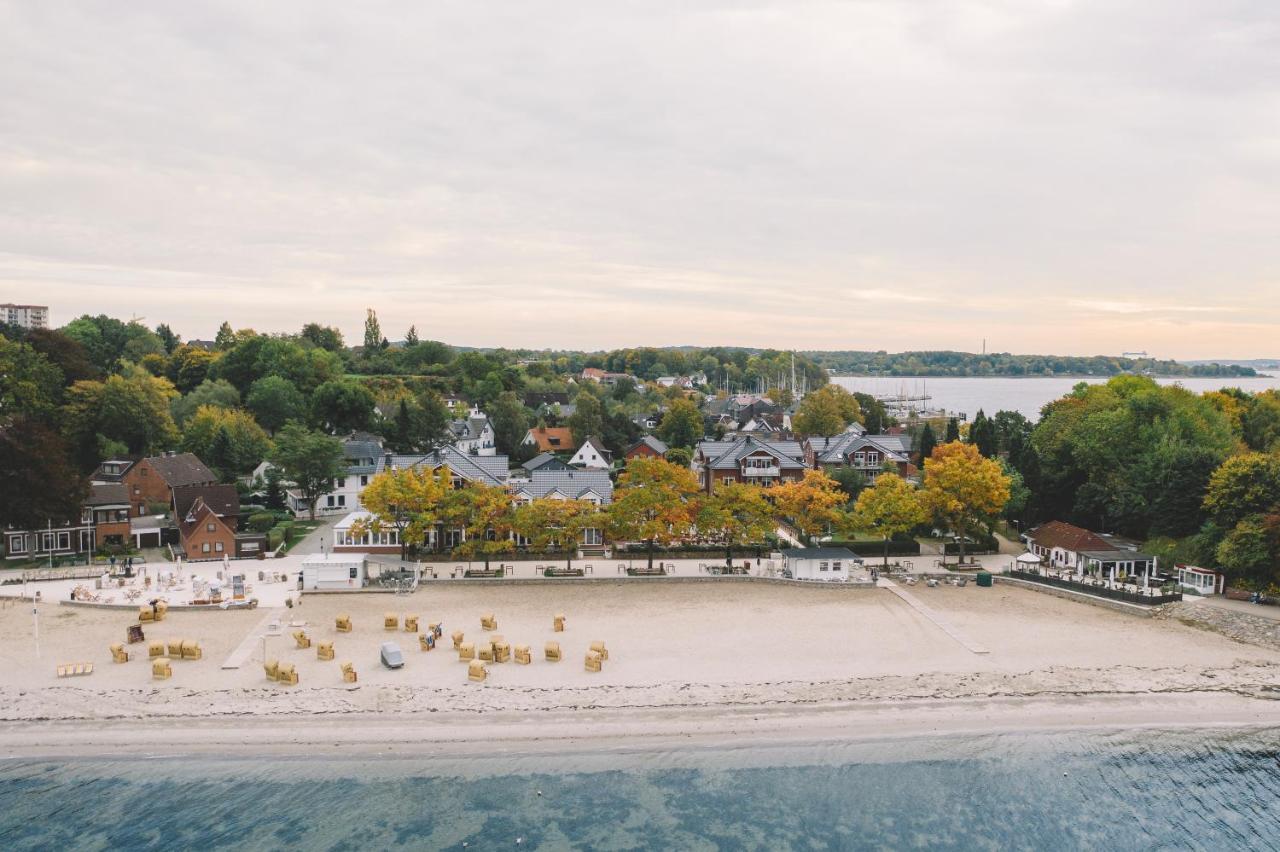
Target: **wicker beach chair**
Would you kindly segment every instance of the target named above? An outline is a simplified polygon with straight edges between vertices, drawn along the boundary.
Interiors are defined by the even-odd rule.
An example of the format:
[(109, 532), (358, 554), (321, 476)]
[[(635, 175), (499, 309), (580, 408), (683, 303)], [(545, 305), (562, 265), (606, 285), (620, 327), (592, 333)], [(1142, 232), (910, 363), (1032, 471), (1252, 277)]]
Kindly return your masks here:
[(562, 660), (562, 654), (560, 646), (558, 642), (547, 642), (544, 651), (545, 660), (551, 662), (558, 662)]
[(443, 634), (441, 622), (436, 622), (434, 623), (429, 623), (428, 628), (435, 638), (440, 639)]
[(474, 643), (464, 642), (457, 646), (459, 660), (464, 662), (476, 659), (476, 651)]
[(293, 639), (294, 637), (297, 649), (303, 649), (310, 648), (312, 643), (310, 638), (303, 630), (297, 630), (292, 633)]
[(516, 645), (514, 648), (514, 661), (516, 664), (527, 665), (531, 664), (532, 660), (530, 648), (528, 645)]
[(435, 645), (435, 638), (434, 633), (420, 633), (418, 639), (421, 651), (429, 651), (434, 649)]
[(152, 661), (152, 673), (153, 679), (169, 679), (172, 675), (172, 669), (169, 658), (165, 657), (161, 657)]
[(609, 660), (609, 655), (605, 646), (605, 642), (597, 640), (592, 642), (589, 647), (591, 651), (598, 653), (602, 660)]
[(154, 615), (154, 621), (163, 621), (167, 614), (168, 606), (166, 601), (160, 600), (155, 604)]
[(351, 662), (344, 662), (340, 664), (341, 666), (341, 670), (344, 682), (349, 683), (353, 683), (357, 682), (357, 674)]
[(93, 663), (74, 663), (56, 667), (58, 678), (68, 677), (85, 676), (93, 673)]
[(328, 642), (321, 642), (317, 643), (317, 660), (330, 661), (335, 659), (334, 643), (330, 641)]
[(495, 663), (506, 663), (510, 661), (511, 657), (511, 648), (510, 644), (505, 642), (497, 642), (493, 643), (493, 655)]
[(151, 622), (155, 620), (153, 607), (146, 605), (139, 608), (138, 619), (139, 622)]
[(585, 660), (585, 670), (589, 672), (601, 672), (603, 659), (599, 652), (591, 650), (587, 652)]
[(167, 656), (171, 658), (182, 659), (182, 639), (171, 639), (167, 640)]
[(480, 660), (486, 662), (494, 662), (494, 645), (490, 642), (481, 642), (476, 649), (476, 657)]
[(464, 640), (464, 633), (461, 631), (454, 631), (451, 635), (453, 646), (455, 650), (460, 648)]
[(419, 617), (416, 615), (405, 615), (403, 623), (403, 628), (404, 632), (417, 633), (418, 631)]
[(110, 649), (114, 663), (126, 663), (130, 660), (130, 655), (124, 648), (123, 644), (118, 643), (110, 645)]
[(194, 640), (186, 639), (181, 642), (181, 656), (183, 660), (198, 660), (202, 659), (202, 649), (199, 643)]
[(165, 650), (165, 645), (163, 641), (151, 640), (148, 644), (148, 655), (150, 659), (153, 659), (164, 656)]
[(275, 659), (267, 659), (264, 663), (264, 670), (266, 677), (270, 680), (274, 681), (278, 679), (279, 669), (279, 662)]
[(481, 660), (474, 659), (469, 662), (468, 669), (468, 680), (474, 682), (483, 682), (487, 677), (487, 668)]
[(562, 614), (556, 614), (553, 618), (553, 632), (564, 632), (566, 617)]
[(497, 629), (497, 620), (493, 613), (488, 613), (481, 616), (481, 629), (491, 631)]
[(347, 633), (352, 632), (352, 624), (350, 616), (346, 614), (341, 614), (336, 617), (335, 621), (336, 631)]
[(393, 613), (384, 613), (384, 629), (388, 631), (395, 631), (399, 629), (399, 619), (397, 614)]
[(292, 663), (280, 664), (277, 674), (277, 682), (289, 685), (297, 685), (299, 682), (299, 677), (297, 673), (296, 668)]

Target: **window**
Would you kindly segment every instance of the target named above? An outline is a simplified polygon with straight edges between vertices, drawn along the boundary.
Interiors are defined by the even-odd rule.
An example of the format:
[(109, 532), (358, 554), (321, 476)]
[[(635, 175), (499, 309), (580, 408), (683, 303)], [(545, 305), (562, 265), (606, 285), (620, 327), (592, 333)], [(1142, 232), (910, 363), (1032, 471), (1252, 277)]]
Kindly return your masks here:
[(44, 533), (41, 537), (42, 541), (42, 549), (46, 552), (53, 550), (53, 542), (54, 540), (52, 534), (48, 533)]
[(819, 569), (822, 573), (828, 571), (829, 565), (827, 561), (821, 561), (819, 564)]
[(133, 493), (135, 496), (140, 495), (140, 487), (135, 485), (133, 488)]
[(345, 477), (343, 478), (339, 478), (335, 480), (335, 488), (341, 488), (345, 487)]
[(583, 532), (583, 543), (587, 545), (598, 545), (602, 544), (602, 533), (600, 529), (596, 528), (586, 528)]
[(224, 552), (224, 546), (223, 542), (219, 541), (215, 543), (215, 552)]
[(216, 531), (216, 524), (211, 522), (206, 525), (206, 530), (211, 533)]
[(831, 570), (837, 572), (842, 570), (842, 563), (839, 561), (833, 561)]
[(59, 532), (57, 535), (58, 550), (66, 550), (70, 549), (70, 536), (69, 532)]
[(338, 507), (345, 507), (346, 503), (345, 502), (345, 495), (338, 495)]
[(368, 475), (360, 475), (360, 486), (367, 486), (369, 479)]
[(27, 540), (25, 535), (16, 535), (9, 538), (8, 550), (12, 554), (27, 553)]
[(202, 544), (202, 553), (210, 553), (210, 543), (206, 542)]
[(358, 566), (352, 564), (349, 569), (349, 578), (353, 580), (358, 578)]
[(259, 551), (259, 542), (244, 542), (241, 547), (244, 552), (249, 553)]

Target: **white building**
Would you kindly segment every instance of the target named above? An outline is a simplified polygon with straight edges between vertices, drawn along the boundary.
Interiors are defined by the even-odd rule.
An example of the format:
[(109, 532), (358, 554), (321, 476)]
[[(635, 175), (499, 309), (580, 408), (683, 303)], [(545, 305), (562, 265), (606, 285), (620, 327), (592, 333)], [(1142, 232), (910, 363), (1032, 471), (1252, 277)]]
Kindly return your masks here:
[(1178, 574), (1178, 584), (1185, 591), (1204, 596), (1222, 594), (1225, 590), (1225, 575), (1220, 571), (1188, 565), (1180, 564), (1176, 566)]
[(473, 455), (492, 456), (496, 455), (496, 436), (490, 418), (477, 408), (472, 408), (466, 418), (452, 421), (449, 427), (454, 439), (454, 446), (461, 452)]
[(302, 567), (303, 590), (339, 590), (358, 589), (364, 587), (366, 576), (365, 561), (363, 555), (339, 554), (315, 554), (305, 558)]
[(47, 306), (27, 305), (5, 303), (0, 305), (0, 321), (10, 325), (15, 325), (31, 329), (49, 327)]
[(843, 582), (849, 579), (851, 569), (860, 564), (860, 558), (846, 548), (832, 547), (821, 548), (795, 548), (783, 550), (784, 575), (794, 579)]
[(609, 469), (613, 462), (613, 454), (605, 448), (600, 440), (594, 437), (588, 437), (569, 461), (569, 466), (585, 469)]

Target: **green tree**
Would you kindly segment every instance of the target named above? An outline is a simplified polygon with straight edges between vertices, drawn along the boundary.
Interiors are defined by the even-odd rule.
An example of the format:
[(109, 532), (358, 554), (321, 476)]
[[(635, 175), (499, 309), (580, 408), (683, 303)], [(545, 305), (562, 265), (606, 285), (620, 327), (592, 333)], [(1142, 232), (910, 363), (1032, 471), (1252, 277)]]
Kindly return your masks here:
[(980, 454), (987, 458), (994, 458), (998, 453), (999, 447), (997, 434), (993, 423), (986, 416), (982, 409), (979, 409), (971, 426), (969, 434), (969, 442), (977, 448)]
[(366, 315), (363, 346), (365, 353), (369, 354), (381, 349), (383, 338), (376, 312), (370, 307)]
[(1224, 528), (1233, 527), (1248, 516), (1266, 513), (1280, 507), (1280, 456), (1252, 452), (1227, 459), (1210, 477), (1204, 500), (1204, 508), (1218, 525)]
[(913, 486), (895, 474), (886, 473), (878, 476), (874, 482), (860, 493), (846, 523), (848, 529), (881, 537), (884, 542), (884, 568), (888, 570), (889, 542), (896, 535), (908, 533), (925, 522), (928, 516), (919, 494)]
[(690, 468), (692, 461), (692, 451), (687, 448), (681, 447), (673, 447), (668, 449), (665, 455), (666, 460), (678, 466), (685, 468)]
[(102, 382), (80, 381), (68, 389), (64, 417), (64, 431), (82, 466), (87, 469), (96, 465), (105, 442), (119, 442), (132, 455), (150, 455), (171, 447), (177, 442), (178, 432), (170, 411), (170, 403), (178, 394), (168, 380), (152, 376), (138, 367), (128, 364), (122, 373), (108, 377)]
[(775, 528), (772, 506), (759, 486), (742, 483), (723, 483), (716, 487), (712, 495), (701, 502), (696, 523), (700, 535), (724, 545), (727, 565), (732, 565), (732, 549), (762, 544)]
[(184, 450), (193, 453), (219, 472), (225, 481), (232, 481), (236, 474), (246, 474), (270, 455), (271, 443), (266, 433), (247, 411), (239, 409), (228, 409), (211, 406), (206, 406), (197, 410), (184, 427), (182, 442)]
[(215, 337), (215, 349), (225, 352), (233, 348), (237, 342), (237, 337), (229, 322), (223, 321), (219, 327)]
[(0, 467), (0, 529), (40, 527), (51, 520), (55, 523), (79, 518), (81, 505), (88, 489), (87, 478), (80, 475), (70, 461), (70, 450), (63, 438), (40, 418), (32, 414), (22, 414), (12, 418), (7, 408), (0, 415)]
[(341, 352), (344, 348), (343, 336), (338, 329), (316, 323), (308, 323), (301, 330), (300, 337), (304, 340), (308, 341), (318, 348), (335, 353)]
[(951, 443), (960, 440), (959, 421), (953, 417), (948, 419), (946, 426), (945, 437), (945, 443)]
[(922, 467), (925, 460), (929, 458), (932, 454), (937, 445), (937, 439), (931, 425), (926, 421), (921, 432), (919, 447), (919, 462)]
[(411, 324), (406, 332), (404, 342), (407, 347), (411, 347), (417, 345), (419, 341), (419, 337), (416, 328), (416, 326)]
[(856, 500), (867, 484), (866, 476), (858, 469), (844, 466), (832, 467), (827, 472), (837, 484), (846, 497), (846, 502)]
[(486, 410), (495, 432), (495, 442), (498, 452), (510, 456), (516, 453), (529, 428), (529, 418), (522, 401), (514, 391), (503, 391)]
[(177, 336), (167, 324), (162, 323), (156, 327), (155, 331), (157, 336), (161, 341), (166, 354), (172, 354), (181, 342), (180, 338)]
[(53, 414), (63, 395), (63, 374), (50, 360), (29, 345), (11, 341), (0, 335), (0, 427), (7, 418), (20, 414), (46, 419)]
[(571, 430), (576, 446), (580, 446), (589, 437), (601, 434), (604, 430), (604, 410), (600, 401), (590, 393), (580, 392), (576, 399), (576, 407), (574, 413), (568, 418), (567, 425)]
[(342, 433), (368, 428), (373, 419), (375, 399), (371, 391), (359, 382), (351, 380), (337, 380), (323, 383), (314, 391), (311, 402), (311, 417), (313, 422), (332, 433)]
[(657, 433), (670, 447), (691, 448), (704, 437), (704, 422), (702, 414), (698, 407), (688, 399), (681, 398), (673, 401), (661, 420)]
[(334, 480), (343, 474), (343, 446), (340, 441), (320, 432), (312, 431), (294, 421), (285, 425), (276, 435), (274, 452), (271, 457), (272, 462), (281, 469), (285, 477), (293, 482), (307, 501), (310, 519), (315, 520), (315, 504), (318, 498), (332, 489)]
[(793, 427), (798, 434), (810, 436), (832, 436), (844, 432), (848, 426), (855, 422), (861, 422), (862, 417), (859, 405), (855, 397), (847, 391), (836, 385), (827, 385), (803, 397), (793, 421)]
[(184, 427), (187, 422), (201, 407), (210, 406), (226, 409), (238, 408), (241, 396), (234, 386), (224, 380), (206, 380), (197, 387), (182, 397), (173, 399), (170, 409), (177, 426)]
[(1242, 519), (1223, 539), (1216, 549), (1217, 561), (1232, 579), (1248, 581), (1256, 585), (1276, 584), (1280, 579), (1277, 568), (1280, 563), (1280, 516), (1255, 514)]
[(301, 421), (306, 418), (307, 410), (306, 403), (301, 393), (293, 383), (280, 376), (272, 375), (256, 380), (250, 387), (246, 401), (246, 405), (260, 424), (273, 434), (291, 420)]

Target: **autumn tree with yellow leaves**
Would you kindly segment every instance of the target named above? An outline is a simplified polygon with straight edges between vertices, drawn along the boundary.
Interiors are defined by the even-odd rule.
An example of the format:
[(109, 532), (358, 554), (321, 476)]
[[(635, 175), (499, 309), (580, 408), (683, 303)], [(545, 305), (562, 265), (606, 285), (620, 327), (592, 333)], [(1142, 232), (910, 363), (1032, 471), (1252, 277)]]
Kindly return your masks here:
[(386, 471), (372, 478), (361, 494), (361, 502), (371, 516), (354, 522), (351, 529), (353, 535), (362, 536), (367, 532), (379, 532), (394, 528), (399, 534), (402, 560), (409, 545), (425, 546), (431, 531), (449, 515), (451, 501), (456, 503), (449, 470), (443, 467), (435, 471), (415, 468)]
[(830, 525), (840, 521), (842, 508), (847, 498), (837, 482), (823, 470), (807, 470), (801, 480), (787, 482), (770, 488), (767, 493), (780, 513), (790, 518), (797, 529), (809, 539), (825, 532)]
[(995, 519), (1009, 501), (1011, 480), (997, 461), (983, 457), (974, 445), (954, 441), (937, 447), (924, 463), (924, 487), (921, 495), (924, 507), (936, 520), (944, 524), (959, 537), (959, 561), (964, 563), (966, 538), (969, 532)]
[(648, 545), (648, 565), (652, 567), (655, 544), (668, 546), (686, 538), (692, 533), (698, 513), (700, 488), (695, 476), (690, 469), (673, 464), (661, 458), (634, 458), (619, 477), (613, 500), (608, 512), (608, 528), (614, 540), (643, 541)]
[(774, 510), (761, 487), (744, 483), (721, 483), (715, 487), (713, 494), (702, 500), (696, 522), (700, 535), (725, 547), (727, 565), (732, 565), (732, 549), (761, 544), (775, 528)]
[(883, 473), (868, 487), (860, 493), (843, 526), (850, 532), (861, 534), (871, 534), (882, 537), (884, 542), (884, 567), (888, 569), (889, 541), (895, 535), (909, 532), (927, 520), (928, 514), (915, 487), (894, 473)]

